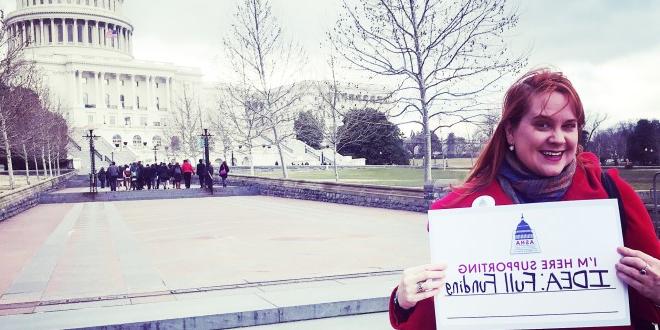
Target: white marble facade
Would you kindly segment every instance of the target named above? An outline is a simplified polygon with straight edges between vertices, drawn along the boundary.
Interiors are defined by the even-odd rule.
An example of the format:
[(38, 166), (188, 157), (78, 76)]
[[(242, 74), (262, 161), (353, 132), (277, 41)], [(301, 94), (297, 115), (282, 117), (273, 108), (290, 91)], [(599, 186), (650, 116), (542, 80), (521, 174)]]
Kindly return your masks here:
[[(11, 34), (26, 47), (25, 56), (33, 60), (42, 71), (50, 89), (53, 102), (58, 105), (74, 130), (71, 137), (74, 142), (72, 156), (75, 165), (84, 168), (89, 154), (86, 142), (82, 137), (91, 127), (100, 138), (96, 141), (100, 164), (112, 158), (122, 163), (138, 160), (149, 162), (154, 158), (153, 147), (158, 146), (159, 160), (165, 160), (165, 146), (168, 142), (165, 132), (173, 114), (173, 107), (180, 88), (184, 85), (199, 93), (202, 98), (214, 98), (214, 86), (202, 83), (202, 74), (199, 68), (178, 66), (168, 63), (137, 60), (133, 57), (133, 26), (123, 13), (124, 0), (17, 0), (17, 9), (6, 16), (6, 23)], [(298, 141), (291, 141), (286, 157), (293, 163), (320, 164), (323, 151), (315, 151)], [(253, 150), (253, 162), (257, 165), (274, 165), (278, 158), (274, 148), (267, 148), (268, 141), (256, 141), (260, 147)], [(244, 150), (237, 148), (234, 152), (236, 165), (248, 165)], [(341, 158), (345, 164), (363, 164), (363, 160), (354, 161), (349, 157)], [(223, 159), (222, 155), (211, 154), (211, 160)], [(212, 104), (214, 100), (201, 100), (205, 103)], [(310, 97), (307, 102), (318, 103)]]

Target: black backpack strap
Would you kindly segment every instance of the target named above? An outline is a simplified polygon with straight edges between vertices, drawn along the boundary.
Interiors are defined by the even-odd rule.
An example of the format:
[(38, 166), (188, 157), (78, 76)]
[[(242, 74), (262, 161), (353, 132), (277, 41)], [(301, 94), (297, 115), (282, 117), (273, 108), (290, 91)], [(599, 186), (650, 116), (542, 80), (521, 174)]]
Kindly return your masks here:
[(604, 171), (602, 171), (601, 176), (601, 180), (602, 184), (610, 199), (615, 198), (617, 199), (619, 211), (622, 232), (624, 235), (626, 231), (627, 218), (626, 220), (623, 207), (623, 202), (619, 191), (611, 177)]

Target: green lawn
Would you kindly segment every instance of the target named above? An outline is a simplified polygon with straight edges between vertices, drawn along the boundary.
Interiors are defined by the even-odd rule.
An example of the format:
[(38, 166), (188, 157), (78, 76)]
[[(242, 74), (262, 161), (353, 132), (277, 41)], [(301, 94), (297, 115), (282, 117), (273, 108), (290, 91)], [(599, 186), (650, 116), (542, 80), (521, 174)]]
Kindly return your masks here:
[[(422, 187), (423, 183), (423, 170), (420, 168), (401, 168), (394, 167), (390, 168), (362, 168), (340, 169), (339, 174), (340, 182), (347, 183), (355, 183), (379, 185), (411, 187)], [(660, 170), (656, 169), (620, 169), (619, 171), (622, 177), (634, 187), (638, 190), (647, 190), (651, 188), (653, 175)], [(291, 179), (297, 179), (319, 181), (334, 181), (334, 173), (331, 166), (326, 170), (298, 170), (290, 171), (289, 175)], [(464, 169), (450, 169), (446, 170), (434, 169), (432, 173), (434, 181), (439, 180), (439, 183), (444, 185), (461, 183), (468, 171)], [(281, 176), (281, 172), (277, 170), (270, 172), (256, 173), (260, 176), (277, 178)]]
[[(637, 190), (648, 190), (652, 187), (653, 177), (655, 173), (660, 172), (660, 169), (640, 169), (635, 168), (631, 169), (619, 169), (620, 176), (629, 183)], [(660, 190), (660, 175), (657, 180), (657, 186)]]
[[(423, 183), (423, 170), (419, 168), (352, 168), (352, 169), (339, 169), (339, 182), (394, 186), (411, 187), (422, 187)], [(290, 171), (288, 176), (292, 179), (298, 179), (318, 181), (334, 181), (334, 172), (331, 166), (326, 170)], [(434, 180), (439, 180), (445, 184), (451, 183), (456, 184), (463, 180), (467, 174), (467, 170), (436, 170), (434, 169), (432, 173)], [(273, 171), (275, 172), (257, 173), (257, 175), (267, 177), (281, 177), (281, 171)]]

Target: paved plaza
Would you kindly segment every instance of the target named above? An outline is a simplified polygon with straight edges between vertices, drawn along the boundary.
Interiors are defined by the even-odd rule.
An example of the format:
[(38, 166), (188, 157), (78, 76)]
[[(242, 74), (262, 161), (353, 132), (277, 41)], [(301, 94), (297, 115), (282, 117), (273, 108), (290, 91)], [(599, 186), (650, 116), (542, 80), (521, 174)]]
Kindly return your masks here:
[[(424, 214), (409, 212), (261, 196), (218, 197), (40, 205), (0, 223), (0, 263), (4, 266), (0, 276), (0, 315), (0, 327), (83, 327), (202, 315), (227, 313), (236, 310), (258, 310), (363, 299), (386, 297), (399, 278), (399, 270), (429, 261)], [(387, 314), (378, 313), (353, 320), (368, 320), (366, 324), (383, 323), (373, 328), (387, 328)]]

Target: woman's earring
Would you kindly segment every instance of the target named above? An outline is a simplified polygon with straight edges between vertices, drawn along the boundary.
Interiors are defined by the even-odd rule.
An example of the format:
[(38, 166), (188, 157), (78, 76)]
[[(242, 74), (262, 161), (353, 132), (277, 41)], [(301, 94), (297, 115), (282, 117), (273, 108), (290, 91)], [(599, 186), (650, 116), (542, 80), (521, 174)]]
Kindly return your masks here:
[(513, 152), (515, 149), (515, 148), (513, 144), (510, 144), (508, 148), (509, 150)]

